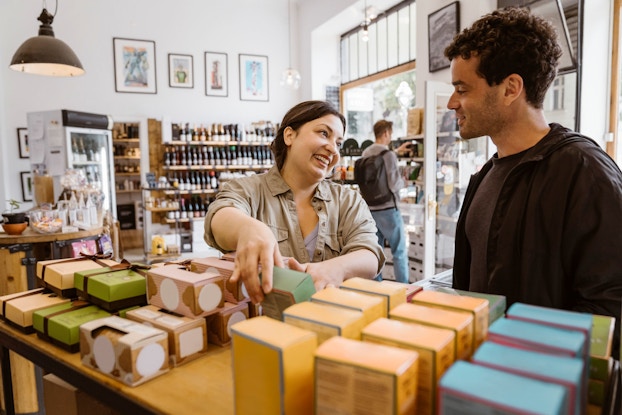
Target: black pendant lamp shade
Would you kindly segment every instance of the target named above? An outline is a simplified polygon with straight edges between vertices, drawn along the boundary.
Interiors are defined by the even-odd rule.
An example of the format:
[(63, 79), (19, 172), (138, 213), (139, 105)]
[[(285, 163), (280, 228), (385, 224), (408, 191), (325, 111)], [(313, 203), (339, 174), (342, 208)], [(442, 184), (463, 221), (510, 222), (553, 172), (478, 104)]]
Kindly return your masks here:
[(10, 68), (20, 72), (42, 75), (65, 77), (79, 76), (85, 73), (82, 64), (71, 48), (64, 42), (54, 37), (54, 33), (51, 25), (54, 17), (44, 8), (37, 20), (43, 22), (40, 26), (38, 36), (30, 38), (23, 43), (15, 53), (11, 61)]

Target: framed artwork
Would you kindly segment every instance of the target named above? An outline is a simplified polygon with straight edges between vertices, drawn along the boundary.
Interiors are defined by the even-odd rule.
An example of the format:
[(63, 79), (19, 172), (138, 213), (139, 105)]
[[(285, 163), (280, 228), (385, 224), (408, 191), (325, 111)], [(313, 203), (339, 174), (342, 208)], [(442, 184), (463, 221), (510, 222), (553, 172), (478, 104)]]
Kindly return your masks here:
[(17, 133), (19, 148), (19, 157), (22, 159), (29, 158), (29, 149), (28, 136), (28, 132), (27, 128), (17, 128)]
[(169, 53), (168, 56), (169, 78), (169, 86), (177, 88), (193, 88), (194, 84), (193, 71), (193, 55), (173, 54)]
[(434, 72), (446, 68), (450, 66), (450, 62), (444, 55), (444, 49), (447, 47), (459, 30), (459, 2), (456, 1), (432, 13), (428, 17), (429, 54), (429, 72)]
[(22, 193), (22, 198), (24, 202), (28, 202), (33, 200), (33, 181), (32, 174), (29, 170), (25, 172), (20, 172)]
[(205, 92), (206, 96), (211, 96), (228, 97), (228, 57), (226, 53), (212, 52), (205, 52), (204, 56), (205, 66)]
[(116, 92), (157, 94), (155, 55), (155, 41), (118, 38), (113, 38), (114, 71), (115, 75), (115, 88)]
[(239, 54), (240, 84), (240, 99), (251, 101), (269, 101), (268, 71), (268, 56)]

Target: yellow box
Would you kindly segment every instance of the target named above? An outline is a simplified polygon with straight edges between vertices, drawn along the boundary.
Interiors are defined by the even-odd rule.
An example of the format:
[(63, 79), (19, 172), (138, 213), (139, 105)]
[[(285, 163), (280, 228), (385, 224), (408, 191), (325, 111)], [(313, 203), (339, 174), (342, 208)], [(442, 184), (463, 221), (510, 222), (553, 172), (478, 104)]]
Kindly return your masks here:
[(231, 341), (231, 326), (237, 323), (249, 319), (249, 307), (247, 302), (244, 302), (236, 304), (225, 302), (223, 308), (216, 314), (206, 317), (208, 328), (208, 338), (209, 342), (220, 346), (227, 346)]
[(454, 362), (455, 351), (454, 347), (455, 341), (453, 331), (423, 325), (384, 318), (380, 318), (363, 329), (362, 340), (416, 351), (419, 355), (417, 389), (416, 415), (434, 414), (436, 409), (436, 395), (437, 383), (445, 372)]
[(171, 366), (178, 366), (182, 364), (193, 360), (205, 354), (208, 349), (206, 320), (203, 318), (194, 318), (162, 312), (158, 307), (150, 305), (130, 310), (126, 314), (126, 318), (132, 320), (155, 327), (168, 333), (168, 341), (170, 360)]
[(315, 415), (351, 414), (359, 413), (361, 405), (359, 397), (365, 396), (365, 413), (395, 415), (414, 414), (417, 390), (418, 352), (340, 337), (333, 337), (322, 344), (316, 351), (315, 366), (316, 375), (315, 386)]
[(383, 284), (379, 281), (378, 281), (356, 277), (345, 280), (341, 285), (340, 288), (349, 290), (365, 294), (378, 296), (384, 299), (385, 307), (387, 315), (391, 309), (398, 305), (406, 302), (406, 290), (398, 286), (387, 284)]
[(169, 368), (168, 335), (165, 331), (116, 316), (110, 316), (85, 323), (80, 326), (80, 356), (83, 364), (97, 370), (110, 377), (118, 380), (129, 386), (136, 386), (167, 372)]
[(180, 314), (190, 317), (203, 317), (218, 312), (224, 305), (224, 279), (220, 274), (215, 272), (197, 273), (191, 272), (177, 265), (168, 265), (150, 269), (147, 274), (147, 299), (150, 304)]
[(386, 307), (382, 299), (377, 296), (359, 293), (334, 287), (329, 287), (315, 293), (311, 297), (311, 302), (314, 302), (342, 307), (362, 312), (365, 317), (367, 324), (381, 317), (387, 317), (386, 311)]
[(453, 311), (466, 311), (473, 315), (474, 332), (473, 343), (473, 350), (477, 349), (478, 346), (486, 340), (488, 331), (489, 305), (489, 301), (484, 298), (478, 298), (465, 295), (454, 295), (435, 291), (423, 290), (413, 297), (412, 303), (433, 307), (444, 308)]
[(361, 331), (367, 323), (363, 313), (360, 311), (348, 309), (331, 305), (306, 301), (292, 305), (283, 311), (284, 322), (298, 327), (316, 332), (318, 339), (318, 344), (322, 344), (325, 341), (334, 336), (340, 336), (360, 341)]
[(90, 270), (118, 265), (117, 261), (99, 259), (95, 260), (85, 258), (77, 258), (37, 261), (36, 274), (38, 281), (38, 285), (48, 288), (61, 296), (70, 298), (75, 297), (77, 293), (74, 284), (74, 272)]
[(412, 298), (415, 294), (423, 289), (422, 287), (413, 283), (409, 284), (399, 282), (390, 280), (382, 280), (381, 283), (387, 285), (398, 287), (405, 290), (406, 296), (406, 302), (411, 302)]
[(454, 311), (436, 308), (410, 303), (406, 303), (398, 306), (390, 312), (389, 318), (404, 321), (452, 330), (455, 336), (455, 359), (469, 359), (474, 352), (473, 345), (473, 317), (471, 313), (459, 311)]
[(32, 320), (33, 312), (45, 308), (53, 306), (58, 304), (70, 302), (71, 300), (59, 296), (43, 288), (39, 288), (14, 294), (10, 294), (0, 297), (0, 307), (3, 318), (9, 322), (9, 324), (16, 326), (28, 333), (34, 332)]
[(234, 386), (234, 403), (236, 415), (266, 415), (281, 414), (312, 415), (314, 398), (313, 391), (314, 367), (314, 355), (317, 348), (317, 336), (314, 332), (296, 327), (266, 316), (260, 316), (235, 324), (231, 327), (232, 333), (232, 350)]

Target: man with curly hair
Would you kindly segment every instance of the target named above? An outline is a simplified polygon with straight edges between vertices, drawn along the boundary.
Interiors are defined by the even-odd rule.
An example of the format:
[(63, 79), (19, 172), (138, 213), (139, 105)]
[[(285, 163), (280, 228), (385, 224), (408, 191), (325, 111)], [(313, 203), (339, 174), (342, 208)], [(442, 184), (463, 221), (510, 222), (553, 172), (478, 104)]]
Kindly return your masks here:
[(618, 355), (622, 290), (622, 173), (614, 161), (591, 139), (554, 123), (547, 123), (543, 110), (544, 96), (556, 75), (561, 51), (554, 28), (550, 23), (522, 8), (508, 8), (485, 15), (455, 37), (444, 53), (451, 62), (451, 78), (455, 88), (447, 107), (455, 111), (462, 139), (489, 136), (499, 150), (470, 181), (457, 225), (453, 279), (454, 288), (507, 296), (508, 305), (518, 302), (616, 317), (616, 344), (613, 352)]

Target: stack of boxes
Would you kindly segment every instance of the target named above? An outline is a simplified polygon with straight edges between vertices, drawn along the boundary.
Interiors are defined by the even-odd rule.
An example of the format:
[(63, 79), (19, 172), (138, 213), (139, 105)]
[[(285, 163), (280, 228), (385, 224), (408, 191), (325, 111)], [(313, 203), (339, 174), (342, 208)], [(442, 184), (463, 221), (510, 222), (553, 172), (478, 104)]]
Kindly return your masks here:
[(230, 280), (235, 263), (231, 259), (203, 258), (148, 267), (91, 258), (39, 262), (37, 269), (40, 289), (0, 297), (2, 318), (25, 332), (32, 332), (72, 352), (80, 351), (82, 363), (131, 386), (138, 385), (208, 353), (208, 343), (224, 346), (232, 344), (235, 410), (237, 414), (288, 413), (353, 413), (365, 408), (366, 413), (473, 414), (485, 411), (575, 414), (595, 413), (603, 407), (612, 367), (611, 350), (614, 322), (612, 318), (517, 304), (512, 305), (504, 316), (504, 297), (449, 290), (424, 289), (417, 286), (351, 277), (338, 288), (332, 287), (316, 292), (309, 274), (275, 267), (272, 291), (261, 305), (252, 305), (242, 283)]

